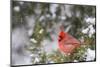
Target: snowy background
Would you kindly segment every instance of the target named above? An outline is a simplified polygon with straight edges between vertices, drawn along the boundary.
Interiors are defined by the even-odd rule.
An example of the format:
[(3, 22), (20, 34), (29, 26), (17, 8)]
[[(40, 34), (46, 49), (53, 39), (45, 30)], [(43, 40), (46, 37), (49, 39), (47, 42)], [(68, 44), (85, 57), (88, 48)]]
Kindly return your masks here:
[[(48, 56), (50, 53), (50, 55), (54, 53), (54, 51), (58, 51), (58, 41), (57, 43), (58, 38), (58, 34), (60, 31), (59, 27), (62, 25), (64, 26), (64, 30), (72, 35), (82, 42), (86, 44), (84, 45), (88, 45), (83, 55), (81, 56), (85, 56), (85, 60), (83, 61), (94, 61), (95, 59), (95, 7), (93, 6), (89, 6), (83, 5), (85, 6), (79, 5), (72, 5), (54, 4), (29, 2), (13, 2), (12, 7), (12, 65), (22, 65), (31, 64), (48, 63), (59, 63), (54, 61), (56, 60), (52, 60), (48, 58), (46, 58), (46, 60), (40, 58), (43, 58), (39, 55)], [(78, 62), (79, 60), (74, 59), (72, 62)]]

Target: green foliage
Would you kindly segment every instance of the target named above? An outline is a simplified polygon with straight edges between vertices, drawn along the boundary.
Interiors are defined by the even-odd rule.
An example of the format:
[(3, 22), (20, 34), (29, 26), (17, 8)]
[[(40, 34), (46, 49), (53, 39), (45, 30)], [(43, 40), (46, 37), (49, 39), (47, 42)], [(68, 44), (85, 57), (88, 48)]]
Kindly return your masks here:
[(75, 52), (70, 55), (67, 55), (62, 53), (58, 50), (53, 52), (52, 54), (48, 55), (48, 59), (50, 59), (56, 63), (69, 62), (74, 62), (74, 60), (77, 60), (77, 62), (81, 61), (85, 61), (85, 56), (84, 56), (87, 49), (87, 46), (86, 45), (82, 45), (74, 51)]
[[(41, 22), (37, 22), (35, 25), (34, 29), (34, 33), (33, 33), (32, 37), (33, 39), (34, 37), (37, 42), (38, 40), (37, 45), (39, 45), (43, 39), (45, 35), (45, 30), (41, 24), (39, 23)], [(44, 31), (42, 33), (38, 33), (42, 30)]]

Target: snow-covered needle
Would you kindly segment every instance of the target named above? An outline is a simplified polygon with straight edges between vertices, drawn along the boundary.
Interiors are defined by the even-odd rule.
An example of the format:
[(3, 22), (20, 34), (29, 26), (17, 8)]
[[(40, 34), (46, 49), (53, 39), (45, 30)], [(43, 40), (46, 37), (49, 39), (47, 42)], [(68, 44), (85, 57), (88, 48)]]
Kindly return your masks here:
[(33, 37), (32, 39), (30, 39), (31, 42), (36, 43), (37, 43), (37, 39), (36, 41)]
[(43, 33), (44, 30), (42, 28), (39, 32), (40, 34)]
[(17, 13), (18, 12), (20, 11), (20, 7), (19, 6), (15, 6), (14, 9)]

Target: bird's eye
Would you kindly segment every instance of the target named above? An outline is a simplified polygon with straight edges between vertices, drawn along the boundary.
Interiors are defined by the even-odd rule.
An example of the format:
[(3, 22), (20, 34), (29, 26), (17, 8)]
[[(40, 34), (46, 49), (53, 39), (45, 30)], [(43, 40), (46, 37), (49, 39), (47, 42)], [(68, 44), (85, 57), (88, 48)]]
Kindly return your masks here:
[(64, 38), (62, 36), (59, 36), (59, 41), (60, 41)]
[(62, 39), (62, 36), (60, 36), (58, 37)]

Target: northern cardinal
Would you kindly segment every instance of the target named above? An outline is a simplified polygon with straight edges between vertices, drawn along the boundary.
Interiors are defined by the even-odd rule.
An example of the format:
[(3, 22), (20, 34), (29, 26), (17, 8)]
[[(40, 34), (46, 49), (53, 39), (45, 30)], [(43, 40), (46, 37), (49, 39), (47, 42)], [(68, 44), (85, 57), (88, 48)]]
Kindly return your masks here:
[(60, 51), (64, 53), (65, 54), (70, 54), (74, 52), (74, 50), (80, 46), (80, 41), (79, 41), (75, 38), (69, 34), (64, 32), (62, 29), (58, 36), (58, 44)]

